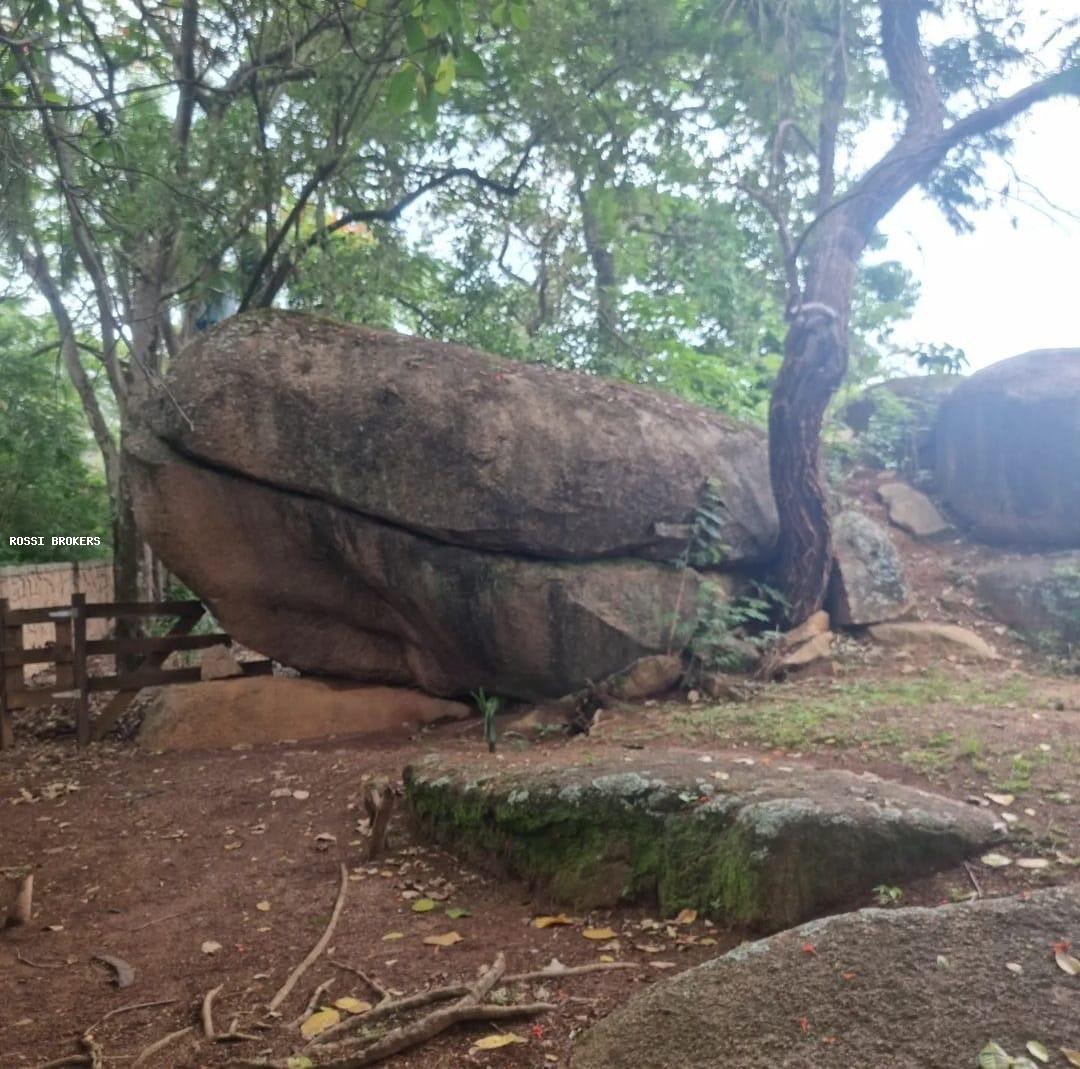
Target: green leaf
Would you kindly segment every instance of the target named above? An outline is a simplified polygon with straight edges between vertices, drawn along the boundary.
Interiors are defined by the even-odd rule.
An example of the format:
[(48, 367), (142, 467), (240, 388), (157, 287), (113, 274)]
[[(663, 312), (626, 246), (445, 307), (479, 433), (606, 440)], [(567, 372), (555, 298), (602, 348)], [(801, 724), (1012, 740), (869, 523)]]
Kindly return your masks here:
[(421, 52), (428, 48), (428, 38), (419, 19), (410, 16), (404, 19), (404, 32), (408, 49), (412, 52)]
[(459, 51), (457, 59), (457, 71), (459, 76), (463, 78), (484, 79), (486, 75), (485, 67), (481, 58), (477, 52), (471, 48), (464, 46)]
[(523, 5), (511, 3), (509, 9), (510, 20), (514, 28), (520, 31), (524, 31), (528, 29), (530, 22), (530, 18), (528, 12)]
[(467, 909), (460, 907), (449, 907), (445, 912), (447, 917), (451, 919), (459, 919), (472, 916), (471, 912)]
[(67, 99), (58, 93), (51, 91), (45, 91), (43, 94), (43, 98), (47, 103), (55, 105), (63, 106), (67, 104)]
[(1014, 1061), (996, 1042), (988, 1042), (980, 1052), (978, 1058), (978, 1069), (1010, 1069)]
[(491, 13), (492, 22), (498, 27), (506, 27), (509, 23), (508, 3), (500, 2), (493, 7)]
[(437, 118), (438, 102), (438, 95), (425, 86), (425, 90), (419, 95), (418, 106), (417, 110), (422, 119), (429, 124), (434, 124)]
[(401, 114), (407, 111), (412, 104), (416, 94), (416, 71), (411, 67), (400, 69), (390, 80), (387, 93), (387, 104), (394, 113)]
[(1027, 1051), (1034, 1058), (1043, 1063), (1048, 1063), (1050, 1059), (1049, 1053), (1046, 1047), (1040, 1041), (1032, 1040), (1027, 1042), (1026, 1047)]
[(456, 69), (454, 58), (451, 54), (447, 54), (440, 60), (433, 83), (433, 89), (444, 96), (450, 92), (455, 79)]
[(429, 912), (435, 909), (436, 904), (431, 898), (422, 898), (412, 902), (411, 910), (418, 913)]

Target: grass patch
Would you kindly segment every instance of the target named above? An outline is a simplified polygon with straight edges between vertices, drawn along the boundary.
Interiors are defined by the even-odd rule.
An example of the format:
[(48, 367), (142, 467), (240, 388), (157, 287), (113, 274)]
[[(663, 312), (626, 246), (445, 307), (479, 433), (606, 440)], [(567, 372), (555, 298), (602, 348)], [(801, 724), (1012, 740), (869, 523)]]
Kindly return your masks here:
[[(983, 741), (972, 732), (959, 741), (946, 731), (922, 740), (913, 740), (907, 727), (902, 724), (904, 711), (938, 705), (997, 708), (1029, 698), (1032, 684), (1020, 675), (1000, 679), (958, 679), (937, 671), (925, 675), (881, 678), (866, 677), (833, 683), (828, 689), (810, 691), (805, 684), (778, 684), (768, 688), (758, 700), (743, 704), (729, 704), (677, 710), (671, 715), (671, 728), (688, 735), (752, 741), (773, 749), (808, 750), (822, 746), (866, 742), (880, 748), (906, 748), (918, 766), (945, 767), (960, 755), (974, 759), (982, 754)], [(901, 723), (882, 723), (874, 721), (874, 713), (896, 712)]]

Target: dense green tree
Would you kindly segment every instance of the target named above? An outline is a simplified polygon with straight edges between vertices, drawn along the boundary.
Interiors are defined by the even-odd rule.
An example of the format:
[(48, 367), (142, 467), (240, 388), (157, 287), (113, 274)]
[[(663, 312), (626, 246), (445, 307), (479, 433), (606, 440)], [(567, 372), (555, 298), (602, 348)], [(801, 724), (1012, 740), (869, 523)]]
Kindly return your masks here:
[[(56, 361), (59, 346), (53, 329), (9, 306), (0, 309), (0, 438), (0, 563), (99, 558), (108, 554), (109, 505), (104, 480), (86, 457), (94, 452), (79, 402)], [(48, 539), (53, 535), (100, 537), (102, 547), (12, 546), (10, 536), (42, 536)]]

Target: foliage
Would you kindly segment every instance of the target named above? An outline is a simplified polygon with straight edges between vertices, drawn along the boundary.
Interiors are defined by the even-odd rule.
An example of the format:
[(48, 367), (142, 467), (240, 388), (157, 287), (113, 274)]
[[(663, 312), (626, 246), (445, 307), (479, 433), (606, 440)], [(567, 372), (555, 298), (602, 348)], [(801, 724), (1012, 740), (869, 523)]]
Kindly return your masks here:
[(502, 699), (497, 696), (486, 694), (484, 688), (479, 688), (471, 695), (483, 721), (483, 735), (490, 754), (495, 752), (497, 739), (496, 732), (496, 717), (502, 706)]
[[(0, 380), (5, 386), (0, 402), (0, 563), (102, 558), (108, 554), (108, 501), (102, 477), (85, 458), (91, 447), (77, 398), (54, 364), (57, 345), (47, 326), (12, 307), (0, 309)], [(100, 537), (100, 546), (53, 547), (47, 543), (52, 535)], [(9, 536), (45, 535), (46, 546), (11, 547)]]
[(948, 344), (929, 344), (916, 354), (916, 363), (919, 368), (930, 373), (937, 374), (958, 375), (963, 374), (970, 363), (963, 350)]
[(873, 887), (873, 894), (878, 905), (883, 908), (899, 905), (904, 893), (902, 888), (892, 885), (881, 884)]
[(767, 629), (784, 600), (778, 592), (763, 584), (753, 584), (750, 592), (731, 598), (714, 583), (706, 581), (700, 586), (694, 629), (688, 647), (691, 678), (697, 678), (708, 673), (743, 671), (754, 667), (762, 650), (775, 641), (776, 632)]
[(925, 429), (925, 413), (911, 400), (899, 397), (886, 388), (873, 392), (873, 407), (866, 430), (858, 438), (863, 461), (877, 468), (914, 473), (918, 466), (918, 437)]

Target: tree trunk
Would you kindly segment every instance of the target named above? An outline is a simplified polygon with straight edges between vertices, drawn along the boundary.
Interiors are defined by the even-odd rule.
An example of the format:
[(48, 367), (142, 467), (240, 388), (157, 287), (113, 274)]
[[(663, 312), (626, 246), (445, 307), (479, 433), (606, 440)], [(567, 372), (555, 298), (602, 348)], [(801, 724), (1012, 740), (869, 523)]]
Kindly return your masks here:
[(865, 239), (837, 213), (815, 244), (811, 254), (806, 299), (794, 312), (785, 341), (784, 359), (771, 398), (769, 416), (770, 475), (779, 518), (779, 539), (776, 581), (787, 600), (785, 615), (789, 624), (797, 625), (823, 606), (832, 572), (831, 528), (820, 460), (821, 427), (827, 407), (843, 380), (848, 364), (848, 325), (858, 261)]
[[(141, 601), (140, 567), (142, 552), (142, 545), (135, 517), (132, 498), (121, 453), (119, 476), (114, 497), (113, 543), (114, 597), (117, 601)], [(117, 620), (115, 632), (117, 638), (134, 637), (140, 632), (138, 618), (122, 618)], [(116, 661), (118, 669), (133, 671), (137, 665), (138, 657), (117, 654)]]

